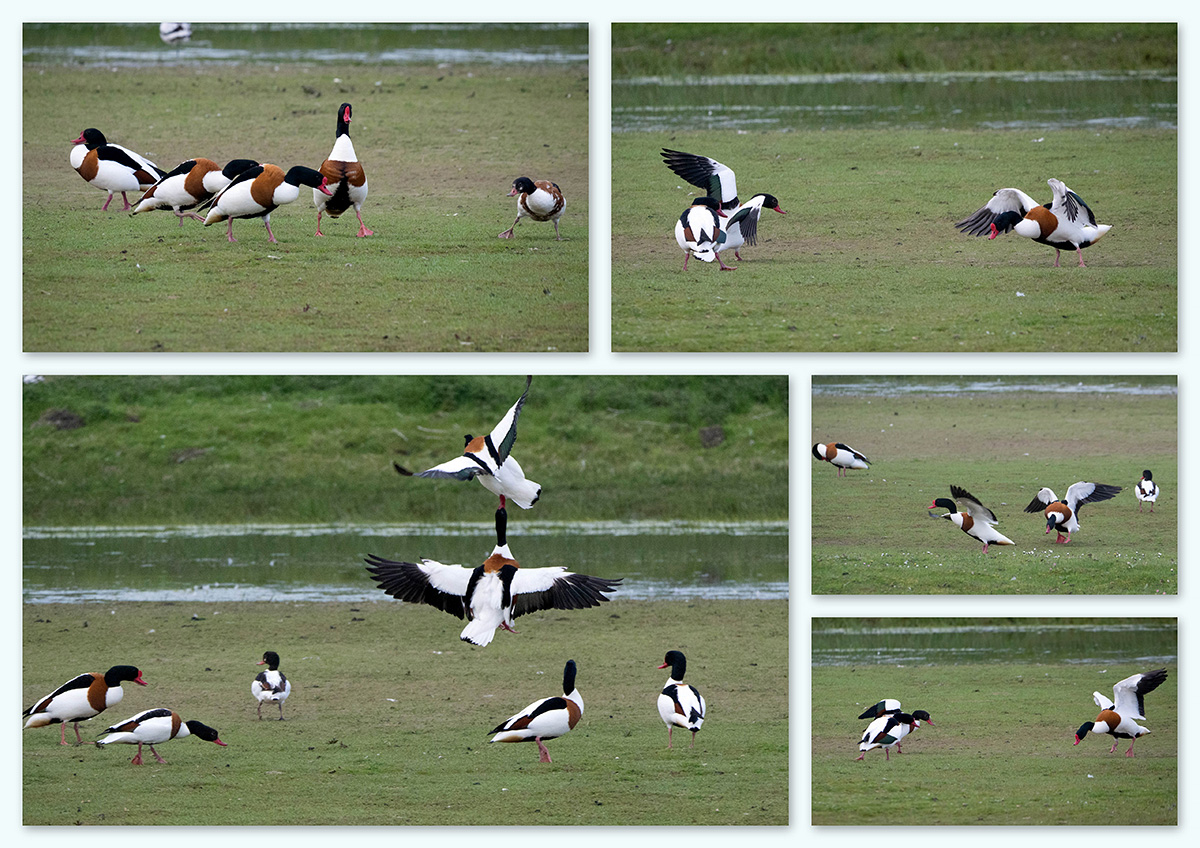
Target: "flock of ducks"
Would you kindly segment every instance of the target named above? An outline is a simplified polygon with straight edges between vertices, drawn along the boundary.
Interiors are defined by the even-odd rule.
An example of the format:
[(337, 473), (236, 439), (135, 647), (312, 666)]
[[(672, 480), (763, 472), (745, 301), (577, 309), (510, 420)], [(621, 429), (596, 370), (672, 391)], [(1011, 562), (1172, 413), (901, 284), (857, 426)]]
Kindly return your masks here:
[[(1120, 486), (1079, 480), (1070, 486), (1061, 500), (1049, 487), (1043, 487), (1023, 510), (1027, 513), (1042, 513), (1046, 521), (1046, 533), (1056, 530), (1056, 544), (1070, 543), (1072, 533), (1079, 530), (1079, 511), (1084, 504), (1110, 500), (1124, 489)], [(994, 528), (999, 523), (996, 515), (962, 487), (951, 485), (951, 498), (935, 498), (929, 507), (930, 515), (948, 520), (969, 536), (983, 543), (983, 553), (992, 545), (1015, 545), (1013, 541)], [(869, 469), (869, 460), (862, 454), (840, 441), (826, 444), (814, 444), (812, 451), (815, 458), (828, 462), (836, 467), (838, 476), (848, 476), (849, 469)], [(1149, 470), (1144, 470), (1134, 491), (1139, 503), (1139, 513), (1148, 502), (1151, 511), (1160, 491)], [(947, 513), (933, 513), (934, 509), (946, 509)]]
[[(357, 238), (375, 235), (363, 222), (361, 211), (368, 194), (368, 182), (350, 137), (352, 105), (344, 102), (337, 109), (334, 147), (318, 169), (298, 165), (287, 169), (249, 159), (233, 159), (223, 167), (205, 157), (190, 158), (168, 172), (147, 158), (119, 144), (109, 142), (100, 129), (87, 128), (74, 140), (69, 163), (87, 183), (108, 192), (102, 210), (107, 211), (116, 193), (121, 193), (124, 210), (134, 215), (158, 209), (170, 209), (183, 227), (185, 218), (203, 221), (205, 226), (227, 221), (227, 240), (234, 243), (233, 220), (241, 218), (262, 218), (270, 243), (277, 243), (270, 225), (271, 212), (298, 199), (303, 186), (311, 189), (317, 214), (316, 237), (325, 236), (321, 228), (323, 215), (335, 219), (352, 208), (358, 220)], [(512, 238), (514, 228), (522, 218), (554, 224), (556, 236), (560, 241), (558, 223), (566, 207), (561, 190), (552, 182), (521, 177), (514, 181), (509, 196), (517, 196), (518, 218), (499, 238)], [(130, 204), (128, 193), (143, 192), (136, 203)]]

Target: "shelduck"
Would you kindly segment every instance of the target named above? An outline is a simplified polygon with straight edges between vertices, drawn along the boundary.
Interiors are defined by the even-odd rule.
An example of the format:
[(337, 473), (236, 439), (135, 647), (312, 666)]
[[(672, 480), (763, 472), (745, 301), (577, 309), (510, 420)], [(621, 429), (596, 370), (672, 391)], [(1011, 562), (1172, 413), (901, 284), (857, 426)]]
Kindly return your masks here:
[(562, 240), (559, 231), (559, 221), (565, 210), (565, 200), (560, 189), (555, 183), (545, 180), (533, 180), (527, 177), (520, 177), (513, 181), (508, 197), (517, 196), (517, 218), (509, 229), (499, 234), (498, 238), (509, 239), (513, 238), (515, 226), (521, 219), (527, 217), (536, 222), (553, 221), (557, 240)]
[[(506, 500), (510, 499), (523, 509), (529, 509), (540, 499), (541, 485), (525, 478), (523, 470), (511, 453), (517, 434), (517, 421), (528, 394), (532, 379), (529, 374), (524, 392), (488, 435), (476, 438), (469, 434), (464, 437), (464, 453), (460, 456), (416, 474), (418, 477), (467, 481), (476, 478), (486, 489), (499, 497), (500, 508), (506, 508)], [(412, 472), (394, 463), (395, 470), (403, 476), (414, 476)]]
[(236, 241), (232, 233), (232, 219), (262, 217), (271, 242), (277, 243), (269, 224), (270, 215), (278, 206), (293, 202), (299, 197), (299, 186), (304, 185), (329, 194), (325, 177), (313, 169), (302, 166), (294, 166), (286, 173), (276, 165), (263, 164), (250, 167), (234, 177), (229, 184), (212, 199), (210, 208), (204, 220), (205, 227), (228, 219), (227, 237), (230, 242)]
[(360, 224), (357, 237), (366, 237), (374, 234), (362, 221), (361, 208), (368, 194), (368, 184), (362, 164), (358, 160), (349, 133), (352, 111), (351, 103), (344, 103), (338, 108), (335, 143), (328, 157), (319, 168), (320, 172), (326, 179), (330, 191), (313, 190), (313, 198), (318, 214), (316, 236), (323, 236), (320, 225), (323, 212), (332, 218), (336, 218), (353, 206)]
[(1135, 492), (1139, 505), (1139, 512), (1143, 512), (1143, 507), (1145, 503), (1150, 503), (1150, 512), (1154, 512), (1154, 504), (1159, 493), (1159, 488), (1152, 478), (1152, 474), (1150, 470), (1143, 470), (1141, 479), (1135, 488)]
[(693, 255), (705, 262), (717, 261), (721, 270), (737, 270), (727, 265), (719, 257), (719, 247), (727, 237), (719, 222), (726, 214), (718, 209), (718, 201), (710, 197), (698, 197), (681, 215), (675, 224), (675, 236), (678, 244), (685, 254), (684, 271), (686, 271), (689, 259)]
[(164, 708), (155, 708), (141, 712), (122, 722), (110, 727), (103, 733), (110, 734), (94, 743), (101, 748), (111, 744), (138, 744), (138, 750), (131, 763), (135, 765), (142, 765), (142, 745), (146, 744), (159, 763), (166, 763), (153, 746), (174, 739), (195, 736), (223, 747), (228, 745), (219, 739), (218, 730), (196, 720), (183, 721), (177, 712)]
[(273, 651), (266, 651), (258, 665), (268, 665), (268, 670), (260, 672), (254, 679), (251, 685), (251, 692), (258, 702), (258, 716), (261, 721), (261, 708), (264, 702), (271, 701), (277, 704), (279, 711), (279, 720), (283, 721), (283, 703), (289, 697), (292, 686), (283, 673), (279, 671), (280, 659), (279, 655)]
[(126, 192), (145, 191), (165, 176), (165, 172), (150, 160), (120, 145), (108, 143), (103, 133), (95, 128), (87, 128), (74, 140), (70, 158), (71, 165), (85, 181), (108, 192), (102, 210), (106, 211), (116, 192), (121, 192), (125, 211), (131, 209)]
[(870, 462), (864, 455), (845, 444), (838, 442), (824, 444), (818, 443), (813, 446), (812, 452), (815, 458), (829, 462), (838, 469), (837, 476), (848, 476), (848, 469), (868, 469)]
[(509, 549), (506, 539), (507, 512), (502, 508), (497, 510), (495, 521), (497, 544), (483, 564), (474, 568), (422, 559), (420, 564), (390, 561), (371, 554), (367, 559), (368, 570), (384, 592), (402, 601), (426, 604), (469, 621), (459, 636), (462, 640), (481, 647), (491, 643), (497, 627), (515, 633), (512, 620), (522, 615), (546, 609), (572, 610), (593, 607), (609, 600), (604, 594), (615, 591), (622, 578), (608, 579), (573, 573), (561, 567), (521, 568)]
[(884, 699), (863, 711), (858, 717), (859, 719), (876, 718), (881, 716), (892, 715), (902, 712), (900, 701), (893, 699)]
[(664, 663), (657, 668), (661, 669), (670, 666), (672, 670), (657, 700), (659, 714), (668, 727), (668, 748), (672, 747), (672, 731), (675, 726), (687, 729), (692, 733), (691, 745), (694, 749), (695, 734), (700, 730), (705, 718), (706, 704), (703, 697), (694, 686), (682, 683), (686, 670), (686, 659), (684, 654), (676, 649), (666, 652)]
[(892, 713), (884, 714), (873, 720), (861, 737), (859, 746), (861, 754), (855, 761), (864, 760), (867, 751), (881, 747), (885, 752), (885, 759), (890, 760), (889, 750), (894, 747), (901, 754), (900, 744), (904, 738), (919, 727), (922, 721), (933, 724), (928, 711), (916, 710), (912, 714), (902, 713)]
[(186, 42), (191, 39), (192, 31), (191, 23), (175, 22), (164, 22), (160, 24), (159, 34), (162, 40), (169, 45), (177, 45)]
[(70, 722), (74, 724), (78, 744), (82, 744), (78, 723), (90, 719), (122, 700), (124, 693), (122, 682), (131, 681), (140, 685), (147, 685), (137, 667), (126, 665), (112, 666), (105, 674), (93, 673), (82, 674), (65, 683), (24, 711), (23, 716), (29, 716), (25, 729), (61, 723), (60, 744), (67, 745), (65, 737), (66, 724)]
[(1151, 731), (1137, 724), (1136, 720), (1145, 720), (1144, 709), (1144, 696), (1158, 687), (1168, 678), (1165, 668), (1147, 673), (1135, 674), (1115, 684), (1112, 691), (1116, 703), (1097, 691), (1093, 693), (1094, 701), (1102, 710), (1095, 720), (1086, 722), (1076, 732), (1074, 745), (1078, 745), (1088, 732), (1108, 734), (1115, 739), (1109, 754), (1115, 752), (1120, 739), (1128, 738), (1132, 743), (1124, 756), (1133, 757), (1133, 747), (1135, 739)]
[(167, 208), (171, 209), (177, 217), (181, 228), (185, 217), (203, 221), (205, 217), (191, 211), (212, 198), (230, 183), (233, 177), (242, 171), (257, 164), (251, 160), (234, 160), (223, 169), (211, 159), (200, 157), (185, 161), (164, 176), (146, 191), (130, 213), (131, 216), (144, 212)]
[[(1063, 500), (1059, 500), (1050, 488), (1042, 488), (1025, 508), (1025, 512), (1032, 513), (1043, 512), (1047, 522), (1046, 534), (1054, 528), (1057, 532), (1056, 543), (1069, 543), (1071, 533), (1079, 530), (1078, 514), (1083, 504), (1098, 502), (1110, 499), (1121, 491), (1123, 487), (1104, 484), (1079, 481), (1069, 487)], [(1062, 530), (1067, 531), (1064, 537)]]
[(703, 189), (720, 203), (720, 209), (728, 218), (723, 224), (727, 237), (717, 248), (717, 253), (732, 249), (736, 259), (743, 261), (738, 249), (744, 245), (754, 246), (757, 242), (757, 228), (762, 209), (771, 209), (780, 214), (786, 214), (775, 196), (767, 193), (755, 194), (743, 204), (738, 196), (735, 173), (730, 168), (711, 158), (663, 148), (661, 154), (666, 165), (678, 176), (693, 185)]
[(990, 240), (1010, 231), (1056, 249), (1054, 266), (1059, 267), (1061, 249), (1076, 249), (1079, 267), (1086, 267), (1082, 255), (1082, 250), (1094, 244), (1111, 229), (1111, 225), (1097, 224), (1095, 216), (1089, 206), (1074, 192), (1057, 179), (1052, 178), (1047, 181), (1053, 192), (1052, 202), (1040, 205), (1020, 189), (1006, 187), (996, 191), (989, 202), (972, 215), (956, 223), (955, 227), (965, 233), (977, 236), (987, 233)]
[(522, 742), (532, 740), (537, 744), (540, 762), (548, 763), (552, 762), (549, 752), (542, 741), (557, 738), (564, 735), (576, 726), (584, 710), (583, 700), (576, 686), (577, 667), (574, 660), (569, 660), (565, 663), (563, 678), (563, 695), (539, 699), (489, 732), (494, 735), (490, 742)]
[[(954, 500), (943, 498), (936, 498), (931, 505), (930, 510), (940, 508), (950, 510), (947, 514), (939, 515), (930, 511), (930, 515), (947, 519), (953, 523), (969, 536), (983, 542), (983, 550), (985, 554), (991, 544), (1004, 545), (1016, 544), (993, 527), (998, 521), (993, 512), (981, 503), (963, 488), (951, 485), (951, 494)], [(959, 504), (967, 511), (963, 512), (958, 510)]]

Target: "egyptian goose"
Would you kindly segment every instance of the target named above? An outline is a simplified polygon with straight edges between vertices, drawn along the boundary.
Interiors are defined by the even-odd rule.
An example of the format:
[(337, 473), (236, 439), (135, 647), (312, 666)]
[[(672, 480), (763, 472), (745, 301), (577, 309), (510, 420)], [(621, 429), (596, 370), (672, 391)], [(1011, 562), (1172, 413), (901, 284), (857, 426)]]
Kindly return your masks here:
[(603, 593), (615, 591), (622, 578), (608, 579), (573, 573), (561, 567), (521, 568), (513, 557), (506, 540), (507, 512), (502, 508), (496, 511), (497, 544), (483, 564), (474, 568), (422, 559), (420, 564), (390, 561), (371, 554), (367, 559), (368, 570), (384, 592), (402, 601), (423, 603), (469, 621), (459, 636), (462, 640), (481, 647), (491, 642), (498, 627), (514, 633), (513, 620), (522, 615), (545, 609), (573, 610), (594, 607), (609, 600)]
[(757, 241), (757, 226), (762, 209), (772, 209), (780, 214), (786, 214), (775, 196), (767, 193), (756, 194), (743, 204), (738, 197), (735, 174), (730, 168), (710, 158), (663, 148), (661, 154), (666, 165), (678, 176), (693, 185), (706, 190), (709, 196), (719, 200), (721, 210), (728, 218), (724, 225), (726, 240), (718, 246), (717, 251), (733, 250), (735, 258), (742, 262), (739, 249), (742, 245), (754, 246)]
[(74, 140), (70, 158), (71, 165), (87, 183), (107, 191), (107, 198), (101, 209), (106, 211), (116, 192), (121, 192), (125, 211), (131, 208), (126, 192), (145, 191), (165, 176), (165, 172), (150, 160), (120, 145), (108, 143), (103, 133), (96, 128), (87, 128)]
[(40, 727), (61, 722), (60, 744), (67, 745), (65, 730), (67, 722), (73, 722), (78, 744), (82, 744), (78, 723), (90, 719), (122, 700), (124, 693), (122, 682), (131, 681), (140, 685), (147, 685), (136, 667), (125, 665), (112, 666), (105, 674), (93, 673), (82, 674), (65, 683), (24, 711), (22, 715), (29, 716), (24, 728)]
[[(414, 475), (432, 479), (477, 480), (489, 491), (498, 496), (501, 510), (506, 507), (506, 500), (510, 499), (523, 509), (529, 509), (540, 499), (541, 485), (526, 478), (521, 466), (511, 454), (517, 433), (517, 420), (528, 394), (532, 378), (529, 374), (524, 392), (511, 407), (488, 435), (476, 438), (469, 434), (464, 437), (465, 447), (462, 455)], [(394, 463), (397, 472), (405, 476), (414, 476), (412, 472)]]
[(695, 736), (703, 724), (707, 705), (703, 697), (694, 686), (682, 683), (686, 670), (686, 657), (681, 651), (671, 650), (666, 653), (664, 663), (657, 668), (661, 669), (670, 666), (672, 670), (657, 700), (659, 714), (668, 727), (668, 748), (672, 747), (672, 728), (676, 726), (689, 730), (692, 734), (691, 745), (694, 749)]
[(897, 714), (902, 712), (901, 704), (898, 700), (892, 699), (884, 699), (863, 711), (858, 717), (859, 719), (876, 718), (883, 716)]
[(200, 157), (183, 162), (148, 189), (130, 212), (130, 216), (157, 209), (170, 208), (176, 215), (182, 228), (185, 216), (202, 221), (205, 217), (190, 211), (212, 198), (230, 183), (233, 177), (242, 171), (257, 164), (251, 160), (241, 159), (232, 161), (223, 169), (212, 160)]
[(813, 446), (812, 452), (815, 458), (829, 462), (838, 469), (837, 476), (848, 476), (848, 469), (867, 469), (870, 462), (864, 455), (845, 444), (838, 442), (823, 444), (818, 443)]
[(726, 239), (726, 234), (721, 227), (720, 220), (726, 214), (718, 209), (718, 203), (713, 197), (698, 197), (680, 216), (675, 225), (675, 236), (678, 244), (685, 254), (684, 271), (686, 271), (689, 259), (693, 255), (705, 262), (717, 261), (721, 270), (737, 270), (725, 264), (718, 255), (720, 244)]
[(1145, 720), (1144, 709), (1144, 696), (1158, 687), (1166, 680), (1167, 674), (1165, 668), (1147, 673), (1134, 674), (1112, 686), (1115, 703), (1097, 691), (1093, 693), (1093, 700), (1102, 710), (1095, 720), (1086, 722), (1076, 732), (1074, 745), (1078, 745), (1088, 732), (1105, 733), (1113, 737), (1114, 741), (1109, 753), (1115, 752), (1119, 739), (1129, 738), (1132, 743), (1124, 756), (1133, 757), (1133, 746), (1135, 739), (1151, 731), (1137, 724), (1135, 720)]
[(564, 735), (576, 726), (584, 710), (583, 700), (576, 687), (577, 666), (574, 660), (569, 660), (565, 663), (563, 678), (563, 695), (539, 699), (489, 732), (494, 734), (490, 742), (522, 742), (532, 740), (537, 744), (540, 762), (552, 763), (549, 752), (542, 741), (553, 739)]
[(364, 170), (356, 155), (349, 133), (352, 111), (351, 103), (344, 103), (338, 108), (335, 143), (328, 157), (320, 167), (320, 173), (325, 176), (330, 191), (313, 190), (313, 200), (318, 212), (316, 236), (323, 236), (320, 226), (323, 212), (332, 218), (336, 218), (353, 206), (360, 224), (357, 237), (365, 237), (375, 234), (362, 222), (361, 207), (368, 194), (368, 185)]
[(1004, 188), (996, 191), (989, 202), (972, 215), (956, 223), (955, 227), (965, 233), (977, 236), (988, 234), (989, 240), (1010, 231), (1056, 249), (1054, 266), (1058, 268), (1061, 249), (1076, 249), (1079, 267), (1086, 267), (1082, 255), (1082, 250), (1094, 244), (1111, 229), (1111, 225), (1098, 224), (1090, 207), (1074, 192), (1057, 179), (1052, 178), (1047, 181), (1053, 192), (1051, 203), (1040, 205), (1020, 189)]
[(272, 163), (251, 166), (234, 177), (229, 184), (212, 199), (210, 208), (204, 220), (205, 227), (228, 219), (227, 235), (229, 242), (237, 242), (232, 233), (232, 221), (236, 218), (262, 217), (271, 243), (277, 243), (269, 224), (270, 215), (278, 206), (293, 202), (299, 197), (299, 186), (304, 185), (329, 194), (325, 177), (315, 170), (302, 166), (294, 166), (287, 173)]
[[(983, 542), (983, 550), (985, 554), (991, 544), (1004, 545), (1014, 545), (1015, 543), (996, 530), (993, 525), (999, 522), (993, 512), (982, 504), (963, 488), (951, 485), (951, 494), (954, 500), (943, 498), (936, 498), (931, 505), (930, 510), (940, 508), (949, 510), (948, 514), (939, 515), (930, 511), (931, 516), (943, 518), (949, 520), (971, 537)], [(963, 512), (958, 510), (958, 504), (967, 510)]]
[(220, 740), (216, 729), (195, 720), (183, 721), (177, 713), (165, 708), (156, 708), (143, 711), (122, 722), (110, 727), (103, 733), (110, 734), (94, 744), (101, 748), (110, 744), (138, 744), (138, 750), (131, 763), (135, 765), (142, 765), (142, 745), (146, 744), (159, 763), (166, 763), (153, 746), (174, 739), (192, 736), (223, 746), (227, 744)]
[(279, 720), (283, 720), (283, 703), (289, 696), (292, 688), (291, 683), (279, 670), (280, 660), (279, 655), (273, 651), (266, 651), (258, 665), (268, 665), (268, 670), (260, 672), (254, 679), (251, 685), (251, 693), (258, 701), (258, 716), (261, 721), (261, 709), (263, 702), (270, 701), (276, 702), (279, 710)]
[(513, 181), (508, 197), (517, 196), (517, 217), (511, 227), (497, 236), (503, 239), (511, 239), (514, 234), (514, 228), (524, 216), (538, 222), (553, 221), (557, 240), (562, 240), (559, 234), (559, 221), (565, 209), (565, 201), (561, 191), (555, 183), (544, 180), (534, 181), (527, 177), (520, 177)]
[(1135, 488), (1135, 492), (1139, 505), (1139, 512), (1143, 512), (1143, 507), (1145, 503), (1150, 503), (1150, 512), (1154, 511), (1153, 507), (1159, 493), (1159, 488), (1152, 478), (1152, 474), (1150, 470), (1144, 470), (1141, 479)]
[(875, 748), (882, 748), (885, 752), (885, 759), (890, 760), (889, 750), (893, 747), (901, 754), (900, 744), (905, 737), (919, 727), (922, 721), (932, 724), (929, 712), (922, 710), (915, 710), (912, 714), (902, 713), (892, 713), (884, 714), (873, 720), (861, 737), (859, 747), (861, 752), (856, 761), (864, 760), (866, 752)]
[[(1123, 489), (1119, 486), (1079, 481), (1069, 487), (1065, 498), (1060, 501), (1050, 488), (1042, 488), (1025, 508), (1026, 513), (1043, 512), (1047, 521), (1046, 534), (1054, 528), (1057, 532), (1056, 543), (1069, 543), (1071, 533), (1079, 530), (1078, 513), (1083, 504), (1109, 500)], [(1062, 530), (1067, 531), (1064, 537)]]

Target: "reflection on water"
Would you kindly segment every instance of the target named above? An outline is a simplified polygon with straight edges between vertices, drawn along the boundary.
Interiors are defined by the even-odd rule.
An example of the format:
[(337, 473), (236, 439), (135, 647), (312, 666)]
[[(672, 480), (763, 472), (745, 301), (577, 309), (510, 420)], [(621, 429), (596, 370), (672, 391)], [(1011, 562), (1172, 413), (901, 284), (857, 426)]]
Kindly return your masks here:
[[(369, 553), (410, 562), (424, 557), (448, 563), (479, 564), (495, 544), (494, 523), (461, 523), (437, 525), (273, 525), (107, 528), (25, 528), (23, 598), (28, 603), (139, 600), (221, 601), (226, 600), (377, 600), (382, 597), (366, 572), (362, 559)], [(786, 598), (788, 593), (787, 522), (532, 522), (509, 528), (509, 545), (524, 567), (563, 566), (574, 571), (625, 579), (616, 597), (629, 599)]]
[(812, 394), (816, 396), (901, 396), (911, 394), (943, 396), (958, 396), (975, 394), (1020, 393), (1084, 394), (1096, 393), (1125, 395), (1172, 396), (1179, 394), (1175, 381), (1158, 381), (1148, 382), (1110, 378), (1089, 378), (1086, 382), (1082, 380), (1054, 378), (1033, 380), (1028, 378), (984, 379), (969, 377), (856, 377), (850, 378), (829, 378), (813, 377)]
[(1051, 620), (990, 622), (986, 624), (943, 624), (860, 627), (815, 619), (812, 627), (812, 662), (813, 666), (878, 665), (919, 666), (995, 663), (1059, 663), (1076, 664), (1141, 663), (1167, 664), (1177, 662), (1177, 622), (1173, 619), (1128, 620), (1120, 623), (1102, 622), (1055, 623)]

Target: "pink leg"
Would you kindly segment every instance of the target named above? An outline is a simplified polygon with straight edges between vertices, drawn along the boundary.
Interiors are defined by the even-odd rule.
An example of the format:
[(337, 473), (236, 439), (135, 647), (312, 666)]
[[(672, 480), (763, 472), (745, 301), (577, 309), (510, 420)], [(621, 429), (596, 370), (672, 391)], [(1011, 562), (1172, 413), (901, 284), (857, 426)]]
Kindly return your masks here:
[(133, 759), (131, 760), (131, 764), (137, 765), (141, 765), (143, 761), (141, 756), (142, 744), (140, 741), (138, 744), (138, 749), (137, 753)]
[(857, 757), (855, 761), (863, 761), (865, 756), (865, 751), (861, 753), (859, 757)]
[(268, 233), (269, 241), (274, 244), (278, 243), (274, 236), (269, 225), (269, 215), (264, 217), (264, 224)]
[(501, 622), (500, 627), (504, 630), (514, 634), (518, 634), (517, 633), (514, 628), (505, 622)]
[(693, 730), (692, 733), (691, 745), (690, 747), (694, 748), (694, 742), (696, 734), (697, 731)]
[(1114, 752), (1118, 746), (1119, 742), (1115, 740), (1109, 752), (1110, 754)]
[[(358, 233), (358, 237), (366, 237), (374, 234), (374, 232), (366, 227), (362, 220), (360, 211), (356, 206), (356, 212), (360, 225)], [(557, 221), (556, 223), (556, 235), (557, 233)]]
[(1061, 251), (1056, 248), (1056, 254), (1055, 258), (1054, 267), (1060, 267), (1060, 263), (1059, 259)]
[(721, 270), (736, 270), (736, 268), (732, 266), (727, 266), (721, 258), (719, 253), (717, 253), (716, 256)]
[(668, 749), (671, 749), (673, 747), (672, 742), (672, 738), (673, 726), (668, 724)]
[(989, 546), (989, 543), (985, 542), (983, 546), (983, 553), (986, 554), (988, 550)]
[(82, 740), (79, 731), (79, 723), (75, 721), (74, 725), (74, 729), (77, 737), (77, 744), (82, 746)]
[(888, 747), (884, 747), (885, 753), (885, 761), (890, 761), (890, 756)]
[(539, 751), (539, 762), (549, 763), (552, 762), (549, 752), (540, 739), (535, 737), (535, 741), (537, 744)]
[(506, 509), (506, 496), (500, 494), (499, 499), (500, 504), (499, 509)]
[(125, 192), (122, 192), (123, 206), (123, 210), (126, 211), (132, 208), (130, 203), (129, 203)]
[(1077, 246), (1077, 253), (1079, 262), (1078, 263), (1079, 267), (1086, 267), (1084, 262), (1081, 248)]
[(685, 251), (685, 255), (684, 270), (686, 272), (690, 255), (690, 251)]
[(1131, 744), (1125, 755), (1127, 757), (1134, 757), (1133, 748), (1133, 741), (1131, 741)]
[(62, 722), (60, 729), (60, 745), (69, 745), (65, 738), (66, 722)]
[(237, 241), (234, 237), (232, 231), (232, 218), (229, 218), (227, 225), (227, 237), (229, 242), (232, 243)]
[(166, 764), (166, 761), (157, 753), (153, 747), (153, 745), (148, 745), (149, 749), (159, 763)]
[(556, 240), (562, 240), (559, 233), (558, 222), (557, 218), (554, 222), (556, 236)]
[(109, 192), (107, 199), (102, 207), (102, 211), (107, 211), (108, 208), (114, 196), (112, 192)]
[(735, 258), (739, 261), (744, 261), (740, 255), (740, 254), (736, 248), (734, 252)]
[(318, 214), (317, 227), (315, 234), (317, 236), (324, 236), (321, 230), (320, 226), (322, 214), (319, 210)]
[(499, 238), (505, 239), (509, 239), (513, 238), (514, 232), (513, 232), (517, 222), (519, 221), (519, 216), (512, 226), (507, 230), (499, 234)]

